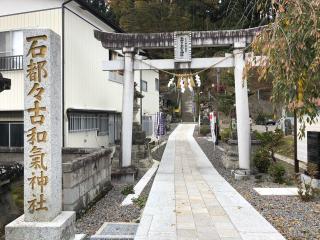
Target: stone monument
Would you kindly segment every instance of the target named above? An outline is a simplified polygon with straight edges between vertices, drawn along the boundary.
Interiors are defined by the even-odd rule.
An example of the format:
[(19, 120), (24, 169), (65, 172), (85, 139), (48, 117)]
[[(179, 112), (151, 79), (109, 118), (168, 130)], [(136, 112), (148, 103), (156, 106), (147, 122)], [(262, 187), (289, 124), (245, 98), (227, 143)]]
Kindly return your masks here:
[(132, 143), (132, 155), (131, 153), (132, 161), (133, 165), (137, 167), (141, 167), (141, 165), (144, 165), (142, 160), (148, 158), (148, 149), (146, 146), (146, 135), (145, 131), (142, 130), (142, 121), (140, 125), (140, 111), (142, 111), (141, 107), (138, 102), (138, 100), (144, 97), (142, 93), (136, 89), (137, 85), (138, 84), (134, 83), (134, 96), (133, 113), (134, 119), (133, 117), (133, 122)]
[(62, 162), (61, 158), (62, 140), (62, 92), (61, 69), (61, 43), (60, 36), (50, 30), (44, 29), (24, 31), (24, 144), (24, 215), (7, 225), (5, 229), (6, 240), (66, 240), (83, 239), (83, 235), (75, 235), (75, 212), (69, 211), (62, 211)]

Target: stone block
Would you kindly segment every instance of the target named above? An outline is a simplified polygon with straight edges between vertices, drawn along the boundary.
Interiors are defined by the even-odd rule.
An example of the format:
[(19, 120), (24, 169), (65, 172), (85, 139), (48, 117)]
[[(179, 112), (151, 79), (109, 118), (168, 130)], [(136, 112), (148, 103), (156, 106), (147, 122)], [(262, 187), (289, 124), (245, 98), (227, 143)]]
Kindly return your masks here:
[(63, 189), (63, 203), (66, 204), (71, 204), (77, 201), (78, 201), (78, 200), (80, 196), (80, 189), (79, 185), (78, 185), (71, 188)]
[(81, 183), (80, 184), (80, 196), (86, 195), (85, 194), (89, 191), (90, 191), (91, 188), (93, 188), (93, 177), (90, 177), (90, 178)]
[(88, 204), (100, 194), (102, 193), (111, 180), (111, 151), (104, 149), (86, 155), (76, 159), (72, 160), (72, 172), (63, 172), (63, 187), (65, 190), (64, 192), (65, 196), (63, 208), (66, 210), (73, 210), (78, 211), (82, 209), (82, 208), (86, 208)]
[(63, 189), (67, 188), (71, 188), (75, 185), (77, 184), (73, 181), (73, 178), (72, 173), (63, 173)]
[(98, 184), (96, 187), (92, 189), (87, 193), (87, 197), (90, 202), (94, 200), (97, 196), (100, 191), (100, 188)]
[(313, 188), (317, 188), (320, 189), (320, 179), (311, 179), (311, 177), (307, 175), (303, 174), (301, 176), (301, 180), (308, 184), (311, 183), (311, 185)]
[(63, 206), (63, 210), (66, 211), (74, 211), (78, 212), (80, 210), (84, 207), (82, 204), (81, 202), (80, 204), (80, 199), (78, 199), (78, 201), (74, 203), (70, 204), (64, 204)]
[(228, 169), (237, 169), (239, 167), (239, 163), (238, 159), (228, 155), (229, 154), (224, 154), (222, 157), (222, 162), (225, 168)]
[[(74, 240), (75, 236), (75, 223), (76, 217), (75, 212), (66, 211), (62, 212), (55, 218), (50, 222), (24, 222), (24, 215), (21, 216), (14, 221), (9, 224), (5, 227), (5, 232), (6, 240)], [(81, 240), (80, 236), (76, 236)]]

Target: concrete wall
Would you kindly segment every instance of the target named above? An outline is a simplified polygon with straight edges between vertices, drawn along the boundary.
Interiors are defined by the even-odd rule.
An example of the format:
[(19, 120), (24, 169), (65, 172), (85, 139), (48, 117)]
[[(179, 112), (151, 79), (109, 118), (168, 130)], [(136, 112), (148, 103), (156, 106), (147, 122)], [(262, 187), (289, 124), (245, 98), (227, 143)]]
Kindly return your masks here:
[[(77, 3), (68, 3), (65, 12), (65, 77), (64, 81), (65, 85), (65, 111), (69, 108), (96, 110), (105, 110), (121, 112), (122, 104), (122, 85), (108, 80), (108, 73), (102, 71), (102, 61), (107, 59), (109, 55), (108, 50), (104, 49), (99, 41), (94, 38), (93, 31), (97, 29), (105, 31), (114, 31), (110, 27), (79, 7)], [(45, 3), (41, 0), (31, 0), (26, 4), (21, 2), (21, 9), (18, 5), (17, 10), (11, 9), (12, 13), (18, 12), (19, 14), (7, 16), (0, 16), (0, 31), (9, 31), (22, 30), (28, 28), (49, 28), (61, 35), (62, 33), (62, 12), (61, 8), (25, 13), (21, 13), (26, 7), (22, 6), (35, 7), (35, 9), (42, 9), (52, 5), (54, 7), (61, 6), (62, 1), (58, 0), (49, 0)], [(23, 80), (24, 74), (22, 70), (16, 71), (2, 72), (4, 76), (12, 80), (11, 91), (4, 91), (0, 96), (0, 111), (12, 111), (23, 110)], [(67, 115), (66, 112), (64, 116), (65, 136), (65, 147), (96, 147), (107, 146), (109, 141), (108, 136), (95, 136), (91, 133), (69, 133)], [(19, 0), (10, 0), (10, 5), (20, 2)]]
[[(14, 15), (4, 16), (0, 16), (0, 32), (22, 30), (28, 28), (47, 28), (51, 29), (61, 35), (62, 28), (61, 21), (61, 9), (54, 9), (52, 10), (47, 10), (43, 11), (26, 13)], [(17, 71), (2, 71), (3, 76), (7, 78), (11, 79), (11, 91), (5, 91), (0, 94), (0, 111), (8, 111), (23, 110), (24, 106), (23, 97), (24, 92), (23, 91), (24, 75), (22, 70)], [(14, 4), (12, 0), (8, 1), (9, 3), (6, 5), (2, 0), (1, 2), (0, 15), (2, 10), (2, 6), (12, 8), (19, 8), (19, 5)]]
[[(46, 10), (34, 12), (25, 13), (13, 15), (4, 16), (0, 16), (0, 31), (8, 31), (19, 30), (29, 28), (47, 28), (51, 29), (60, 35), (62, 31), (62, 9), (52, 9), (50, 10)], [(10, 0), (6, 0), (11, 2), (7, 4), (15, 7), (14, 8), (18, 7)], [(1, 1), (1, 10), (4, 5), (3, 0)], [(23, 0), (25, 2), (29, 2), (27, 1)], [(43, 2), (45, 1), (40, 0)]]
[[(100, 42), (95, 39), (93, 34), (94, 30), (113, 31), (110, 27), (91, 16), (74, 5), (68, 6), (65, 12), (65, 104), (65, 110), (70, 108), (86, 110), (100, 110), (121, 112), (122, 108), (122, 84), (108, 80), (108, 73), (102, 70), (102, 61), (108, 59), (109, 55), (109, 51), (103, 48)], [(109, 140), (108, 136), (101, 137), (97, 135), (93, 136), (93, 132), (75, 133), (68, 132), (68, 119), (65, 112), (64, 125), (65, 123), (65, 147), (95, 147), (108, 146)], [(82, 17), (77, 16), (76, 13)]]
[[(108, 59), (109, 54), (108, 50), (104, 49), (99, 41), (95, 39), (93, 34), (94, 30), (100, 29), (104, 31), (114, 31), (105, 25), (101, 26), (98, 22), (88, 18), (88, 22), (82, 19), (69, 10), (66, 10), (65, 21), (65, 56), (66, 60), (65, 65), (65, 109), (69, 108), (97, 110), (113, 110), (121, 113), (122, 101), (122, 85), (108, 80), (107, 72), (102, 71), (102, 61)], [(78, 9), (71, 9), (75, 11)]]
[(96, 129), (95, 131), (93, 131), (73, 132), (69, 133), (69, 141), (68, 147), (76, 147), (89, 148), (104, 147), (108, 147), (109, 143), (109, 137), (108, 135), (98, 136)]
[[(154, 79), (159, 79), (159, 74), (157, 71), (149, 70), (145, 70), (143, 71), (135, 71), (135, 81), (137, 84), (137, 90), (139, 90), (140, 92), (140, 78), (144, 81), (146, 81), (148, 86), (147, 91), (142, 91), (142, 94), (145, 96), (142, 100), (142, 114), (145, 115), (152, 115), (158, 112), (159, 112), (159, 92), (156, 88), (156, 80)], [(141, 72), (142, 76), (140, 74)], [(140, 100), (139, 103), (140, 105)]]
[(91, 202), (95, 200), (98, 196), (103, 194), (108, 189), (110, 189), (111, 183), (111, 165), (112, 149), (102, 149), (88, 154), (63, 163), (63, 209), (68, 210), (79, 211), (88, 207)]
[[(11, 79), (11, 89), (8, 91), (3, 91), (0, 95), (0, 111), (9, 111), (7, 110), (14, 111), (22, 111), (24, 107), (23, 104), (23, 84), (24, 78), (23, 71), (2, 71), (3, 77)], [(1, 17), (0, 20), (1, 22)]]
[[(308, 162), (307, 142), (307, 132), (309, 131), (320, 132), (320, 117), (317, 117), (317, 121), (316, 123), (311, 125), (306, 123), (305, 136), (304, 138), (300, 139), (298, 138), (297, 146), (298, 152), (298, 160), (299, 160), (306, 163)], [(298, 130), (299, 132), (300, 125), (302, 124), (298, 123)], [(306, 122), (306, 117), (305, 120)]]
[(23, 148), (17, 147), (18, 148), (14, 147), (9, 148), (5, 147), (0, 147), (0, 165), (9, 165), (13, 163), (18, 163), (23, 164)]
[(151, 115), (156, 113), (159, 112), (159, 92), (156, 88), (156, 80), (154, 79), (159, 79), (159, 73), (155, 71), (142, 71), (142, 80), (147, 81), (148, 83), (148, 91), (146, 92), (142, 92), (145, 96), (142, 101), (143, 102), (142, 107), (142, 114), (145, 115)]
[(10, 0), (1, 0), (0, 16), (5, 15), (19, 14), (20, 13), (34, 11), (45, 9), (55, 8), (60, 7), (63, 1), (61, 0)]

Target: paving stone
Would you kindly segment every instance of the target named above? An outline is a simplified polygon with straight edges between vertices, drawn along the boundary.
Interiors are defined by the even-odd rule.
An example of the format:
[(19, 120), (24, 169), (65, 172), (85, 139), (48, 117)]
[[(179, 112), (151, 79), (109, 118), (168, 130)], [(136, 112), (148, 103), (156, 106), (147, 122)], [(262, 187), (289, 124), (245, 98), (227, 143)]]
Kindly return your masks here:
[(177, 229), (177, 233), (178, 239), (191, 239), (193, 240), (197, 238), (197, 234), (196, 230), (190, 229)]
[[(255, 239), (276, 240), (284, 239), (227, 181), (222, 178), (209, 161), (193, 137), (194, 125), (188, 124), (180, 124), (170, 136), (157, 174), (138, 229), (138, 233), (144, 233), (144, 239), (141, 234), (136, 236), (137, 240), (145, 239), (180, 240), (186, 239), (199, 240), (240, 240)], [(144, 219), (152, 218), (151, 223)]]

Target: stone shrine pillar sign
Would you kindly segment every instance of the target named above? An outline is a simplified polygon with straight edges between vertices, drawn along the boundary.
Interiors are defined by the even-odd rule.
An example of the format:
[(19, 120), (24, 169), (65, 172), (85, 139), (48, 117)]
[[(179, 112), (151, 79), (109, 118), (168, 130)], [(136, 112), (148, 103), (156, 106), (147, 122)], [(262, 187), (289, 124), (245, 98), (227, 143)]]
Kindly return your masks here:
[(175, 62), (191, 62), (192, 60), (192, 49), (191, 32), (175, 32), (174, 35), (174, 56)]
[(63, 239), (67, 240), (80, 239), (75, 237), (75, 212), (62, 212), (62, 158), (61, 154), (62, 146), (62, 92), (61, 69), (61, 53), (60, 36), (50, 30), (44, 29), (24, 31), (24, 127), (24, 215), (14, 221), (6, 226), (6, 240), (58, 240)]
[(24, 92), (25, 90), (24, 101), (25, 107), (24, 118), (24, 183), (24, 203), (25, 221), (50, 221), (56, 217), (61, 211), (62, 193), (62, 180), (61, 175), (62, 169), (61, 150), (62, 146), (61, 129), (61, 88), (61, 79), (56, 77), (61, 75), (60, 69), (55, 67), (60, 65), (60, 54), (52, 51), (53, 45), (60, 41), (58, 35), (45, 33), (29, 32), (25, 37), (25, 59), (24, 63), (25, 79)]

